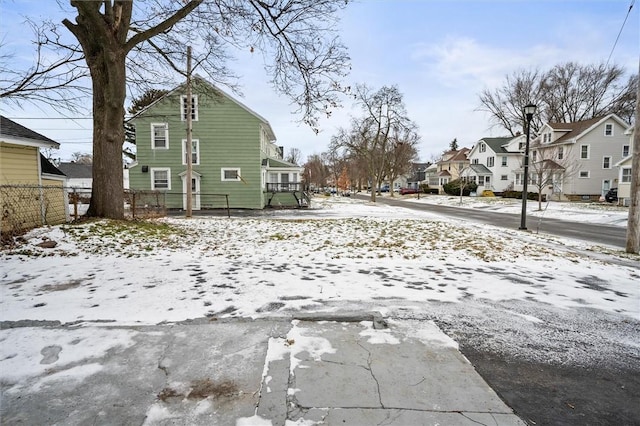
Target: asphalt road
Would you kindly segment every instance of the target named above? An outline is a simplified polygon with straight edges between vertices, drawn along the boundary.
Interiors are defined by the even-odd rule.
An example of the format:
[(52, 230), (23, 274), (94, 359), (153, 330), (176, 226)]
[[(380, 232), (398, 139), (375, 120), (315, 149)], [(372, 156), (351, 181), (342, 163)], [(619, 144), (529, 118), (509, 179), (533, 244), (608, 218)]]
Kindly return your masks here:
[[(586, 241), (593, 243), (623, 248), (626, 246), (626, 227), (574, 222), (549, 218), (527, 217), (527, 231), (543, 233)], [(505, 228), (519, 229), (521, 219), (519, 214), (502, 213), (478, 209), (471, 209), (429, 204), (411, 203), (404, 201), (400, 198), (393, 199), (386, 197), (377, 197), (376, 202), (439, 214), (449, 217), (459, 218)], [(371, 195), (357, 194), (356, 197), (363, 199), (369, 199)]]

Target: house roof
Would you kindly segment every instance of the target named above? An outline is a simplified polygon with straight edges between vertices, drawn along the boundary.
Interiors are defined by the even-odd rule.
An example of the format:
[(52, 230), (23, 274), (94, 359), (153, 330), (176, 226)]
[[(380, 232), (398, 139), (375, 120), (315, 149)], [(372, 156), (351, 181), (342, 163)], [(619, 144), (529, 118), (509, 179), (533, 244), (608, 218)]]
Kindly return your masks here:
[(550, 143), (549, 145), (560, 144), (565, 143), (582, 135), (589, 132), (594, 127), (598, 125), (603, 121), (610, 119), (614, 119), (627, 130), (628, 124), (615, 114), (607, 114), (609, 115), (597, 117), (587, 120), (570, 123), (547, 123), (547, 126), (551, 127), (554, 131), (567, 132), (556, 140)]
[(470, 164), (469, 167), (476, 175), (492, 175), (492, 173), (485, 165), (481, 164)]
[[(209, 82), (200, 76), (197, 75), (192, 78), (193, 83), (206, 85), (213, 89), (213, 91), (218, 93), (230, 100), (260, 120), (264, 126), (270, 140), (275, 142), (276, 136), (268, 120), (232, 96), (217, 86)], [(127, 121), (133, 121), (138, 117), (145, 114), (152, 107), (159, 102), (170, 96), (175, 95), (178, 91), (183, 89), (186, 83), (184, 83), (179, 85), (155, 101), (150, 104), (128, 119)], [(193, 94), (198, 94), (196, 90)]]
[(57, 142), (45, 136), (19, 124), (3, 116), (0, 116), (0, 138), (9, 142), (24, 145), (48, 147), (59, 148), (60, 144)]
[(506, 145), (514, 137), (493, 137), (491, 138), (482, 138), (481, 141), (484, 141), (496, 154), (501, 153), (511, 153), (505, 149), (503, 145)]
[(297, 169), (301, 169), (303, 168), (292, 163), (287, 162), (283, 160), (278, 160), (271, 158), (267, 158), (262, 160), (262, 166), (268, 167), (271, 168), (282, 168), (290, 169), (294, 168)]
[[(470, 151), (470, 149), (465, 147), (458, 150), (445, 152), (443, 155), (443, 160), (442, 160), (437, 163), (444, 163), (455, 162), (468, 161), (467, 155)], [(445, 161), (444, 159), (448, 157)]]
[(58, 167), (68, 178), (85, 179), (92, 179), (92, 164), (82, 164), (71, 162), (61, 162)]
[(445, 170), (440, 172), (439, 171), (438, 176), (443, 177), (448, 177), (446, 176), (450, 177), (452, 175), (447, 171)]
[(44, 155), (40, 154), (41, 172), (43, 174), (62, 176), (65, 176), (65, 174), (46, 158)]

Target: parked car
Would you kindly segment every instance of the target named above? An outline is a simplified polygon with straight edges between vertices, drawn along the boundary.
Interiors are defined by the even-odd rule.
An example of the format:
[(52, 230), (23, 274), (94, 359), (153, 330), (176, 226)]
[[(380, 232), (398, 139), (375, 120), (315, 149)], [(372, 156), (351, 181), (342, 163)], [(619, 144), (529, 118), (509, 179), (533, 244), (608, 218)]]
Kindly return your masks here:
[(380, 192), (389, 192), (390, 188), (389, 185), (382, 185), (384, 186), (380, 187)]
[(419, 189), (415, 188), (400, 188), (399, 193), (402, 195), (410, 194), (414, 194), (419, 193)]
[(612, 188), (606, 193), (605, 198), (605, 200), (610, 203), (619, 201), (618, 200), (618, 189), (616, 188)]

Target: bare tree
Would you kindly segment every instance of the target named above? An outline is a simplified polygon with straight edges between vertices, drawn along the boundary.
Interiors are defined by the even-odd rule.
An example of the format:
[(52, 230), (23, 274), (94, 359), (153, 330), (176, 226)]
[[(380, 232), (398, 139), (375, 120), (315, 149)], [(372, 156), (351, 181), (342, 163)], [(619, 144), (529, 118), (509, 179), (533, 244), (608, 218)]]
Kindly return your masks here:
[(373, 186), (371, 193), (371, 200), (375, 202), (376, 193), (375, 188), (379, 188), (389, 172), (389, 154), (394, 146), (394, 136), (400, 136), (407, 141), (417, 141), (416, 125), (408, 118), (402, 95), (396, 86), (385, 86), (376, 91), (365, 85), (356, 85), (355, 93), (356, 101), (362, 110), (362, 118), (352, 118), (350, 130), (341, 129), (332, 139), (332, 147), (341, 147), (346, 151), (346, 155), (352, 158), (359, 158), (366, 164), (367, 172)]
[(300, 149), (294, 147), (290, 148), (284, 160), (290, 163), (298, 165), (301, 159), (302, 154), (300, 150)]
[(417, 145), (420, 139), (415, 127), (411, 126), (403, 129), (394, 130), (392, 137), (392, 146), (387, 156), (388, 160), (388, 169), (386, 175), (390, 182), (391, 196), (395, 196), (393, 190), (395, 180), (401, 176), (410, 173), (412, 169), (413, 162), (417, 160), (418, 153), (417, 150)]
[(71, 157), (71, 161), (78, 164), (91, 164), (93, 163), (93, 159), (91, 154), (79, 152), (74, 152)]
[(304, 165), (304, 171), (303, 175), (307, 188), (317, 189), (325, 187), (327, 184), (327, 180), (330, 174), (326, 165), (323, 160), (323, 156), (315, 154), (308, 157), (306, 162)]
[(552, 194), (561, 192), (562, 185), (564, 181), (578, 172), (579, 164), (575, 161), (569, 161), (571, 146), (556, 146), (544, 147), (540, 144), (536, 144), (532, 146), (532, 152), (535, 156), (535, 160), (530, 164), (529, 183), (536, 188), (538, 195), (538, 211), (542, 210), (542, 199), (546, 189), (551, 186)]
[[(235, 89), (234, 75), (226, 66), (229, 48), (241, 49), (262, 54), (274, 88), (290, 98), (302, 121), (315, 128), (319, 117), (339, 106), (340, 95), (347, 90), (339, 82), (346, 75), (349, 60), (346, 50), (335, 34), (337, 11), (348, 3), (344, 0), (275, 0), (268, 3), (260, 0), (184, 0), (180, 2), (127, 0), (111, 0), (95, 1), (69, 0), (77, 15), (74, 19), (65, 19), (61, 22), (75, 38), (78, 44), (65, 43), (57, 36), (58, 26), (51, 25), (51, 36), (38, 43), (67, 50), (59, 59), (60, 64), (83, 64), (90, 75), (93, 101), (93, 193), (88, 215), (113, 218), (123, 218), (122, 148), (125, 138), (124, 123), (127, 84), (140, 84), (137, 90), (146, 91), (152, 83), (165, 84), (177, 75), (185, 77), (186, 45), (198, 46), (198, 55), (194, 55), (194, 69), (199, 69), (216, 82), (222, 82)], [(39, 66), (28, 75), (39, 76), (44, 69)], [(58, 79), (73, 80), (77, 74), (69, 74)], [(61, 68), (51, 65), (46, 68), (54, 72)]]
[(638, 84), (638, 75), (632, 75), (625, 81), (625, 70), (615, 65), (582, 65), (571, 62), (557, 65), (547, 72), (528, 70), (519, 70), (507, 76), (503, 86), (493, 91), (485, 89), (479, 96), (480, 110), (488, 112), (494, 125), (505, 129), (513, 136), (526, 127), (526, 119), (522, 108), (529, 103), (537, 104), (539, 113), (535, 115), (531, 125), (532, 133), (536, 134), (545, 122), (554, 122), (565, 123), (585, 120), (613, 113), (630, 122), (633, 114)]
[[(56, 26), (48, 22), (37, 24), (27, 19), (27, 23), (34, 35), (34, 57), (31, 65), (26, 70), (15, 66), (15, 52), (10, 52), (0, 55), (0, 99), (14, 104), (19, 107), (23, 107), (25, 103), (44, 104), (59, 112), (67, 111), (80, 112), (80, 102), (90, 96), (89, 74), (82, 56), (80, 47), (64, 44)], [(0, 50), (6, 52), (6, 46), (0, 42)]]

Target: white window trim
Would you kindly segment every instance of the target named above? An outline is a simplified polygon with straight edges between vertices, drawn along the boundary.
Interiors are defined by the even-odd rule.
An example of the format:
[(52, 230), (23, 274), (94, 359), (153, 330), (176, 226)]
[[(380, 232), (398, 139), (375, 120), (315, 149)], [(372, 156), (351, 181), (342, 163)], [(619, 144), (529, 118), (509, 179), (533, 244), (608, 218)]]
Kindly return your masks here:
[[(194, 99), (193, 106), (194, 111), (192, 111), (193, 115), (193, 121), (198, 121), (199, 114), (198, 101), (198, 96), (194, 94), (192, 97)], [(186, 114), (184, 113), (185, 109), (185, 103), (187, 95), (181, 95), (180, 100), (180, 113), (181, 121), (186, 121)]]
[[(621, 171), (621, 183), (630, 183), (631, 181), (632, 174), (631, 172), (632, 168), (630, 167), (623, 167)], [(628, 171), (628, 174), (625, 174), (625, 171)]]
[[(152, 123), (150, 124), (151, 134), (151, 149), (154, 150), (168, 150), (169, 148), (169, 138), (168, 123)], [(155, 133), (154, 128), (157, 127), (161, 127), (159, 126), (163, 126), (165, 131), (165, 146), (163, 147), (156, 147), (155, 144)]]
[[(171, 169), (169, 168), (151, 168), (150, 170), (151, 188), (153, 190), (163, 190), (170, 191), (171, 189)], [(155, 172), (157, 172), (158, 171), (165, 171), (167, 172), (167, 176), (168, 184), (167, 188), (156, 188), (155, 185)]]
[[(579, 171), (578, 176), (579, 179), (586, 179), (590, 178), (590, 171), (586, 171), (582, 170), (583, 171)], [(587, 174), (586, 176), (582, 176), (582, 173), (586, 173)]]
[[(607, 170), (612, 168), (612, 157), (610, 156), (603, 156), (602, 167), (602, 168)], [(608, 159), (609, 166), (607, 167), (605, 167), (605, 159)]]
[[(196, 149), (195, 153), (197, 154), (196, 158), (196, 162), (192, 163), (194, 165), (200, 165), (200, 160), (199, 143), (199, 139), (192, 139), (192, 144), (195, 143), (196, 145)], [(182, 163), (183, 165), (187, 165), (186, 160), (186, 151), (187, 139), (183, 139), (182, 142)], [(192, 149), (192, 154), (194, 153)]]
[[(237, 181), (241, 181), (241, 169), (239, 168), (233, 167), (230, 167), (226, 168), (221, 168), (221, 181), (225, 181), (229, 182), (229, 181), (233, 182)], [(238, 177), (234, 179), (226, 179), (225, 176), (225, 172), (227, 171), (237, 171), (237, 175)]]
[[(587, 145), (580, 145), (580, 155), (579, 153), (580, 159), (586, 160), (589, 160), (590, 158), (590, 145), (586, 144)], [(582, 157), (582, 153), (583, 147), (587, 147), (587, 155), (586, 157)]]
[[(622, 152), (622, 158), (626, 158), (629, 155), (630, 151), (630, 145), (623, 145)], [(625, 152), (626, 150), (626, 154), (625, 156)]]
[[(604, 128), (604, 136), (607, 137), (613, 137), (614, 135), (614, 125), (611, 123), (605, 123)], [(607, 129), (610, 128), (611, 132), (610, 134), (607, 134)]]

